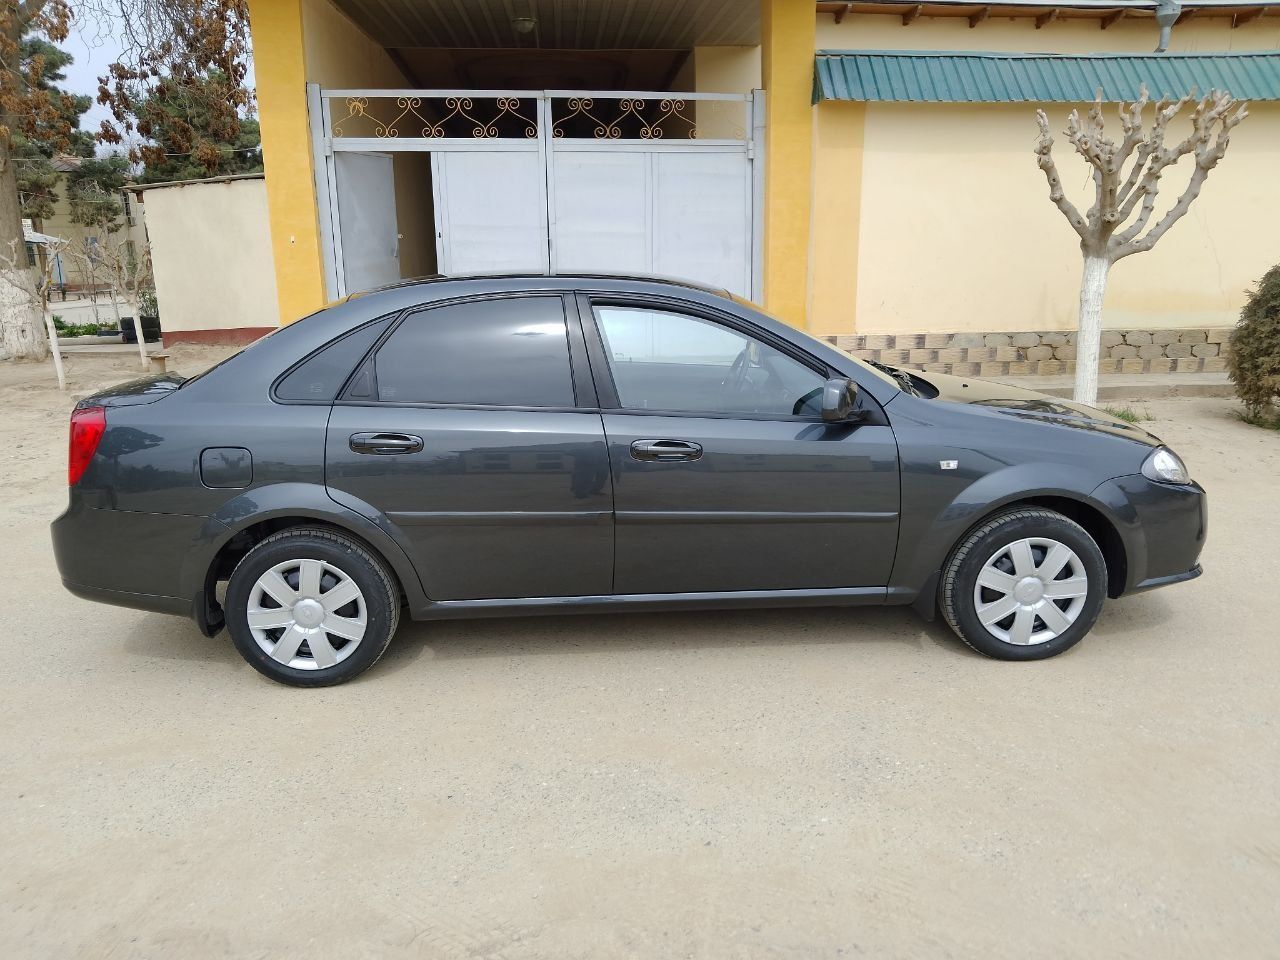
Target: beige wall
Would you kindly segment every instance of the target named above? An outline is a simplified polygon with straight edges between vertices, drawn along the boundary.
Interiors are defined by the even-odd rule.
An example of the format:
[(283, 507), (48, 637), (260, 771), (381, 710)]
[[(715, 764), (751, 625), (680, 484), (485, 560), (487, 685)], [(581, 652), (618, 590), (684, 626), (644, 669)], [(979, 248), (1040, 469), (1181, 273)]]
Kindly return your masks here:
[(273, 267), (265, 181), (259, 178), (217, 182), (194, 182), (179, 186), (154, 188), (144, 192), (147, 229), (151, 246), (162, 329), (166, 332), (276, 326), (278, 321), (276, 279)]
[(376, 43), (328, 0), (302, 0), (302, 17), (306, 81), (334, 88), (403, 88), (411, 86), (380, 45)]
[[(821, 103), (816, 109), (810, 300), (811, 328), (824, 333), (900, 333), (931, 331), (1055, 330), (1075, 327), (1081, 258), (1075, 234), (1048, 199), (1048, 188), (1033, 158), (1036, 104)], [(1251, 117), (1233, 133), (1230, 152), (1210, 177), (1192, 211), (1152, 251), (1121, 260), (1112, 274), (1103, 315), (1108, 328), (1232, 325), (1250, 287), (1280, 256), (1280, 239), (1270, 225), (1280, 220), (1280, 103), (1251, 105)], [(923, 18), (904, 28), (899, 17), (848, 17), (840, 26), (820, 15), (816, 46), (825, 49), (1051, 50), (1057, 52), (1148, 50), (1154, 42), (1153, 23), (1124, 21), (1103, 32), (1094, 21), (1052, 23), (1037, 32), (1030, 20), (985, 22), (970, 30), (965, 19)], [(1174, 28), (1173, 50), (1246, 50), (1280, 47), (1280, 24), (1267, 20), (1231, 31), (1229, 19), (1208, 18)], [(1056, 156), (1068, 190), (1083, 209), (1092, 185), (1084, 164), (1058, 136)], [(1158, 212), (1170, 206), (1191, 173), (1189, 160), (1167, 173)], [(1063, 129), (1071, 104), (1046, 104), (1055, 131)]]
[(696, 92), (739, 93), (748, 93), (761, 86), (761, 51), (759, 46), (703, 46), (694, 48), (692, 59), (695, 67)]
[[(1034, 104), (867, 104), (859, 214), (815, 216), (815, 294), (835, 286), (842, 265), (857, 271), (856, 314), (844, 298), (815, 296), (815, 327), (825, 333), (1064, 329), (1075, 325), (1080, 259), (1076, 235), (1048, 199), (1046, 183), (1033, 158)], [(1104, 325), (1116, 328), (1233, 324), (1249, 287), (1280, 258), (1280, 193), (1275, 176), (1280, 149), (1280, 103), (1251, 106), (1252, 116), (1234, 132), (1230, 152), (1210, 177), (1192, 211), (1150, 252), (1122, 259), (1112, 274), (1104, 311)], [(1084, 210), (1091, 183), (1082, 163), (1059, 138), (1057, 160), (1069, 193)], [(856, 176), (853, 163), (820, 158), (818, 191), (830, 190), (833, 178)], [(1168, 171), (1158, 212), (1170, 205), (1189, 175), (1188, 161)], [(844, 264), (830, 251), (849, 247), (854, 234), (857, 258)], [(1055, 129), (1063, 126), (1069, 105), (1049, 106)], [(844, 106), (824, 103), (817, 111), (824, 119)]]

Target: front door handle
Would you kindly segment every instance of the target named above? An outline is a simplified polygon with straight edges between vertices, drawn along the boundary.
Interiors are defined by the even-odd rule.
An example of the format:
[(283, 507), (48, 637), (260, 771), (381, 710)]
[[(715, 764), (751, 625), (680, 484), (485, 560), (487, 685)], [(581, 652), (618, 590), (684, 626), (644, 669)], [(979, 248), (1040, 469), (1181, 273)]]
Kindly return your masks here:
[(701, 445), (693, 442), (667, 439), (645, 439), (634, 441), (630, 446), (631, 457), (635, 460), (665, 462), (695, 461), (701, 458), (703, 450)]
[(371, 432), (369, 433), (358, 433), (351, 435), (349, 443), (351, 451), (361, 454), (386, 455), (409, 454), (419, 452), (423, 449), (424, 443), (421, 437), (410, 434)]

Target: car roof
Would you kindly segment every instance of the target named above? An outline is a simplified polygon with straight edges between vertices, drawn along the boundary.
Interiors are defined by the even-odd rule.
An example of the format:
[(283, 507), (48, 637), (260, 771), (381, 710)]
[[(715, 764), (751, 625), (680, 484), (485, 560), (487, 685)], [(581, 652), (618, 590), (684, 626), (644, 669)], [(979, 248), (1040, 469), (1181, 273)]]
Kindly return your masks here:
[(568, 282), (581, 281), (629, 281), (664, 284), (698, 290), (720, 296), (729, 296), (729, 291), (723, 288), (686, 278), (657, 274), (630, 274), (597, 272), (575, 272), (571, 273), (494, 271), (450, 275), (434, 274), (398, 281), (348, 295), (348, 301), (379, 293), (435, 283), (477, 280), (525, 280), (536, 281), (559, 280)]

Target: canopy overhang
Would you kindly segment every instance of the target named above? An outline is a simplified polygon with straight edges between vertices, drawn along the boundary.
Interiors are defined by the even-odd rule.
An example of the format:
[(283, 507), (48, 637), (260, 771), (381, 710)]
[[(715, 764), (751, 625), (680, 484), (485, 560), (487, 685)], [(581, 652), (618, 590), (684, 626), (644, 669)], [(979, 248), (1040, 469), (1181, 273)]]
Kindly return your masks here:
[(1104, 102), (1135, 100), (1144, 84), (1153, 99), (1224, 90), (1243, 101), (1280, 100), (1280, 52), (1181, 54), (1066, 55), (953, 51), (817, 51), (813, 102), (826, 100), (941, 103), (1088, 102), (1100, 91)]

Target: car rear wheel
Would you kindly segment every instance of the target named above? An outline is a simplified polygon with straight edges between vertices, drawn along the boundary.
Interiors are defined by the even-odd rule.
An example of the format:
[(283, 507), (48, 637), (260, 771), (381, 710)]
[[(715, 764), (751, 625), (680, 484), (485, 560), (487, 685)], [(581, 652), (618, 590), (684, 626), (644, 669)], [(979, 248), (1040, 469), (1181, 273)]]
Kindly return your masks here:
[(994, 516), (974, 530), (956, 547), (943, 570), (940, 605), (950, 626), (969, 646), (983, 654), (1004, 660), (1035, 660), (1055, 656), (1077, 643), (1093, 627), (1106, 596), (1107, 572), (1104, 555), (1087, 531), (1064, 515), (1043, 508), (1016, 508)]
[(399, 593), (386, 566), (359, 543), (325, 529), (297, 528), (273, 534), (257, 545), (238, 563), (229, 581), (224, 607), (229, 631), (236, 648), (248, 663), (272, 680), (295, 686), (326, 686), (348, 681), (373, 665), (383, 653), (398, 625)]

